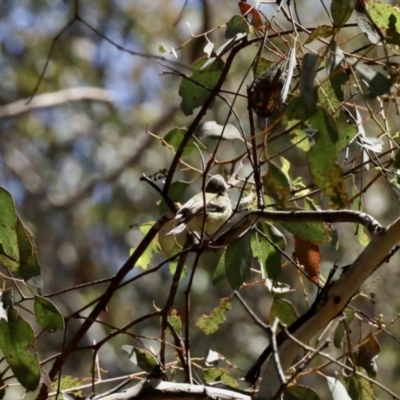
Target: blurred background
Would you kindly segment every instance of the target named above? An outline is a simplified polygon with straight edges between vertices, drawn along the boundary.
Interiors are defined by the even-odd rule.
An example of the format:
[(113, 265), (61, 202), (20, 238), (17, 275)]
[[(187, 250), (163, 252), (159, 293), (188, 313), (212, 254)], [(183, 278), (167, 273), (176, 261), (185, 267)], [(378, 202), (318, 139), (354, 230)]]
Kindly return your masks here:
[[(179, 86), (181, 79), (174, 71), (189, 75), (191, 62), (204, 55), (205, 39), (191, 37), (210, 31), (207, 36), (217, 48), (225, 42), (223, 26), (234, 14), (240, 14), (237, 1), (188, 0), (167, 0), (160, 2), (118, 0), (98, 2), (80, 1), (78, 11), (73, 1), (2, 0), (0, 9), (0, 184), (12, 193), (21, 217), (34, 236), (41, 263), (44, 295), (113, 275), (129, 257), (129, 249), (138, 244), (142, 236), (135, 225), (158, 219), (159, 194), (139, 178), (144, 174), (151, 176), (168, 167), (174, 154), (146, 131), (162, 137), (173, 128), (188, 126), (195, 116), (184, 116), (180, 108)], [(229, 284), (224, 280), (213, 286), (211, 282), (213, 271), (199, 267), (192, 291), (192, 357), (204, 357), (209, 347), (225, 356), (241, 370), (231, 372), (238, 380), (268, 343), (264, 333), (256, 326), (238, 303), (234, 301), (220, 330), (212, 336), (205, 336), (194, 324), (203, 313), (208, 314), (219, 305), (219, 299), (232, 294)], [(171, 276), (166, 265), (162, 270), (120, 290), (102, 316), (103, 322), (119, 327), (163, 305), (170, 287)], [(368, 298), (360, 298), (355, 305), (372, 317), (383, 314), (386, 323), (398, 316), (400, 304), (397, 294), (399, 282), (398, 256), (379, 270), (368, 292), (375, 292), (374, 303)], [(104, 379), (125, 375), (139, 371), (120, 347), (125, 344), (140, 345), (130, 335), (119, 335), (104, 345), (99, 354)], [(382, 223), (387, 224), (399, 215), (398, 193), (392, 190), (384, 179), (379, 179), (363, 198), (366, 210)], [(380, 337), (382, 353), (378, 360), (378, 380), (400, 393), (398, 378), (400, 373), (399, 344), (383, 333)], [(340, 249), (326, 248), (322, 256), (324, 275), (337, 259), (340, 266), (352, 262), (361, 249), (351, 225), (339, 226)], [(51, 299), (66, 316), (85, 305), (104, 291), (106, 283), (59, 295)], [(237, 57), (224, 85), (226, 91), (236, 92), (259, 48), (255, 46), (245, 50)], [(243, 295), (262, 320), (267, 323), (272, 296), (262, 284), (243, 290)], [(321, 2), (298, 1), (298, 11), (304, 27), (330, 22)], [(281, 280), (297, 290), (285, 296), (302, 314), (307, 308), (297, 271), (288, 265)], [(90, 376), (91, 353), (82, 354), (67, 363), (63, 373), (81, 378)], [(60, 351), (63, 333), (52, 333), (38, 339), (41, 360)], [(217, 158), (224, 161), (244, 152), (243, 141), (228, 141), (218, 150)], [(159, 337), (159, 320), (150, 320), (133, 328), (129, 333), (151, 337)], [(308, 175), (305, 157), (294, 151), (289, 154), (294, 178)], [(204, 120), (225, 123), (229, 107), (218, 99)], [(85, 345), (102, 339), (113, 330), (96, 323), (87, 335)], [(247, 102), (242, 98), (235, 103), (235, 108), (247, 130)], [(183, 168), (174, 177), (190, 182), (199, 175)], [(271, 17), (277, 10), (276, 4), (261, 4), (265, 16)], [(394, 111), (389, 121), (395, 135), (400, 120)], [(184, 303), (184, 283), (175, 308), (181, 313)], [(195, 153), (188, 160), (201, 170), (201, 157)], [(198, 180), (184, 194), (185, 201), (202, 183)], [(371, 122), (368, 135), (381, 135), (380, 128)], [(278, 152), (287, 146), (276, 140), (269, 151)], [(354, 333), (365, 335), (369, 328), (365, 325), (354, 327)], [(350, 43), (354, 50), (365, 42), (364, 35)], [(75, 320), (68, 326), (67, 339), (81, 322)], [(282, 16), (274, 27), (292, 28)], [(399, 323), (390, 326), (392, 334), (400, 339)], [(241, 90), (242, 95), (253, 78), (249, 73)], [(371, 170), (362, 177), (367, 182), (377, 174)], [(158, 349), (158, 341), (144, 339), (144, 343)], [(311, 301), (315, 290), (305, 282)], [(218, 165), (211, 172), (230, 172)], [(263, 56), (277, 61), (277, 54)], [(204, 157), (214, 150), (211, 143)], [(278, 40), (283, 52), (289, 50)], [(155, 257), (154, 265), (162, 260)]]

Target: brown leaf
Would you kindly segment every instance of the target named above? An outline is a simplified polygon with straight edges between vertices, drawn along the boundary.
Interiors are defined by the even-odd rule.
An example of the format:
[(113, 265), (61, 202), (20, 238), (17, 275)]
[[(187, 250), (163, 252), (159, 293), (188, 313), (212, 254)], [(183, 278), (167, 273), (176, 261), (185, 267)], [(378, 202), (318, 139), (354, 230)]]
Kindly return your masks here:
[(294, 236), (294, 244), (295, 252), (294, 250), (295, 257), (300, 264), (304, 266), (304, 269), (308, 275), (309, 279), (317, 284), (320, 272), (320, 253), (318, 244), (304, 240), (298, 237)]
[(240, 1), (238, 4), (241, 12), (243, 16), (247, 16), (248, 14), (252, 14), (252, 19), (251, 23), (255, 29), (259, 30), (260, 31), (264, 31), (264, 27), (265, 28), (260, 15), (258, 11), (255, 8), (244, 1)]

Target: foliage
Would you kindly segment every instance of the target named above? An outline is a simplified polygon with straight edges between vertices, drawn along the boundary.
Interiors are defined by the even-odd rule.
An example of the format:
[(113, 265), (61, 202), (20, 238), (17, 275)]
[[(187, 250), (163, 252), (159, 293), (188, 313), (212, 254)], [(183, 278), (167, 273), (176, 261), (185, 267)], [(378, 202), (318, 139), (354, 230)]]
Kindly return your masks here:
[[(247, 389), (239, 379), (261, 353), (269, 338), (273, 353), (302, 322), (318, 308), (329, 290), (345, 269), (338, 268), (338, 260), (355, 260), (370, 240), (359, 223), (370, 215), (391, 222), (398, 213), (398, 80), (399, 8), (377, 1), (332, 0), (329, 8), (313, 9), (300, 2), (280, 2), (276, 5), (202, 1), (203, 18), (193, 4), (179, 10), (174, 1), (161, 4), (75, 1), (57, 4), (43, 0), (19, 5), (6, 1), (0, 21), (10, 30), (2, 50), (5, 61), (2, 88), (0, 155), (3, 167), (0, 185), (0, 260), (2, 284), (0, 315), (0, 349), (3, 355), (0, 398), (10, 398), (14, 381), (41, 400), (62, 390), (99, 391), (96, 384), (132, 373), (192, 383), (194, 374), (208, 384)], [(390, 357), (397, 345), (387, 339), (396, 335), (398, 299), (385, 292), (398, 288), (388, 273), (371, 283), (377, 295), (367, 286), (354, 294), (334, 332), (329, 332), (319, 341), (303, 344), (304, 359), (290, 370), (291, 377), (281, 390), (285, 399), (324, 398), (372, 398), (395, 393), (400, 362)], [(170, 235), (175, 211), (196, 192), (203, 193), (209, 175), (220, 174), (226, 178), (233, 211), (219, 231), (209, 237), (205, 230)], [(388, 388), (374, 384), (382, 378), (377, 371), (377, 355), (391, 363), (389, 368), (382, 362)], [(216, 359), (201, 358), (210, 347), (218, 351)], [(397, 257), (394, 251), (386, 255), (389, 272)], [(329, 211), (349, 211), (340, 220)], [(331, 338), (337, 351), (328, 349)], [(195, 215), (204, 215), (205, 205)], [(322, 386), (317, 377), (326, 376)]]

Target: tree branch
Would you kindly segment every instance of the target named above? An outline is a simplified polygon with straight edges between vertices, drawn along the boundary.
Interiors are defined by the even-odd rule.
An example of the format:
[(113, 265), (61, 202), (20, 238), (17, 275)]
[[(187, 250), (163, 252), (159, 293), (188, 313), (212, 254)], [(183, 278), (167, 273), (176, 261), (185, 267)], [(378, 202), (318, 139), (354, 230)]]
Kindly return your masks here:
[[(342, 276), (327, 289), (320, 303), (314, 313), (309, 313), (310, 317), (305, 319), (301, 325), (291, 334), (299, 341), (303, 343), (307, 343), (334, 318), (340, 314), (363, 283), (384, 261), (391, 250), (400, 240), (400, 219), (397, 219), (393, 224), (375, 234), (368, 245), (351, 266), (350, 266), (343, 272)], [(281, 383), (278, 378), (275, 364), (271, 358), (268, 362), (260, 387), (260, 390), (257, 398), (268, 400), (273, 398), (279, 390)], [(281, 344), (278, 349), (280, 361), (283, 370), (287, 371), (290, 367), (294, 359), (303, 348), (288, 337)]]
[(16, 117), (34, 110), (39, 109), (54, 107), (73, 101), (96, 101), (108, 103), (109, 105), (113, 105), (113, 97), (111, 91), (96, 87), (76, 87), (58, 91), (56, 92), (37, 95), (30, 101), (27, 99), (18, 100), (0, 107), (0, 119)]

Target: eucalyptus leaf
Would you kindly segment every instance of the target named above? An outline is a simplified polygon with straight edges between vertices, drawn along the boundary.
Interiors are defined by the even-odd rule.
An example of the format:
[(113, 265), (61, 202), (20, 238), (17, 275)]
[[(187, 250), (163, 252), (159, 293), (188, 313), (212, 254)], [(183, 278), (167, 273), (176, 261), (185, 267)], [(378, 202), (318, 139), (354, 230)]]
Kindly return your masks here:
[(214, 121), (208, 121), (198, 125), (195, 132), (196, 137), (200, 140), (207, 138), (216, 139), (221, 138), (225, 140), (243, 140), (242, 136), (238, 130), (234, 125), (230, 124), (226, 124), (225, 126), (221, 125)]

